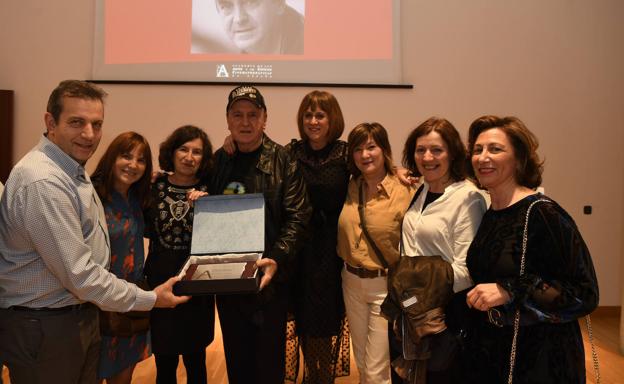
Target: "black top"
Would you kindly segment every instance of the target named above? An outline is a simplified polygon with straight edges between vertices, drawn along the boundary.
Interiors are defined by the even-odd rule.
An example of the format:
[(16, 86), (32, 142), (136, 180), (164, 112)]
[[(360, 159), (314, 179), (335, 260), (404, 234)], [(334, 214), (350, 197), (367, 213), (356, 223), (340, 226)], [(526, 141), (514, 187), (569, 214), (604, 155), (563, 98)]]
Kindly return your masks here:
[(262, 147), (259, 148), (251, 152), (246, 153), (242, 152), (237, 152), (232, 156), (234, 157), (232, 171), (228, 178), (228, 183), (223, 192), (223, 194), (246, 194), (251, 184), (252, 184), (248, 179), (252, 173), (252, 170), (258, 162)]
[(576, 319), (589, 313), (598, 305), (598, 285), (590, 254), (572, 218), (555, 201), (538, 202), (531, 211), (529, 220), (525, 276), (519, 276), (525, 218), (528, 207), (533, 201), (545, 197), (539, 193), (527, 197), (504, 209), (498, 210), (488, 209), (467, 254), (467, 266), (475, 284), (497, 282), (509, 292), (512, 299), (509, 304), (497, 308), (503, 315), (506, 326), (499, 328), (489, 324), (484, 313), (474, 310), (473, 358), (469, 375), (475, 374), (473, 382), (504, 382), (507, 376), (511, 343), (513, 316), (517, 307), (521, 312), (521, 329), (519, 334), (514, 382), (585, 383), (585, 367), (582, 338)]
[[(297, 255), (298, 263), (293, 301), (295, 314), (296, 330), (304, 347), (304, 355), (310, 357), (310, 362), (319, 359), (321, 367), (331, 370), (321, 374), (330, 377), (347, 375), (349, 371), (349, 334), (346, 330), (345, 313), (340, 275), (343, 264), (336, 251), (338, 219), (346, 197), (350, 174), (347, 167), (347, 144), (341, 140), (329, 144), (320, 150), (314, 150), (304, 141), (295, 141), (288, 146), (293, 156), (297, 161), (304, 178), (313, 210), (312, 219), (310, 223), (311, 238)], [(297, 362), (298, 352), (288, 350), (287, 366), (295, 370), (298, 366)], [(309, 338), (316, 340), (329, 337), (334, 342), (322, 343), (304, 342)], [(287, 377), (294, 381), (294, 375), (287, 367)], [(305, 382), (315, 382), (316, 378), (306, 376)], [(310, 368), (304, 367), (307, 376), (310, 372)]]
[(336, 251), (338, 219), (346, 197), (348, 183), (350, 175), (345, 161), (346, 143), (338, 141), (328, 145), (320, 151), (314, 151), (306, 144), (293, 145), (291, 149), (294, 157), (298, 162), (308, 189), (313, 208), (311, 224), (312, 238), (298, 255), (299, 270), (297, 301), (297, 328), (300, 333), (314, 332), (320, 336), (335, 333), (344, 314), (340, 274), (343, 264)]
[(424, 210), (426, 206), (435, 201), (444, 194), (443, 193), (437, 193), (429, 191), (428, 191), (423, 204), (422, 210)]
[[(145, 272), (148, 282), (152, 288), (162, 283), (177, 274), (189, 255), (193, 228), (193, 209), (187, 199), (187, 193), (191, 188), (207, 192), (207, 185), (200, 183), (193, 186), (178, 186), (170, 183), (165, 175), (155, 181), (151, 189), (151, 203), (145, 213), (146, 225), (146, 236), (150, 239), (148, 256), (146, 261)], [(193, 297), (189, 302), (170, 309), (155, 308), (151, 312), (152, 349), (154, 353), (173, 354), (202, 351), (212, 341), (214, 332), (214, 296)]]
[(190, 250), (193, 226), (193, 209), (187, 199), (187, 194), (191, 189), (207, 191), (207, 186), (203, 184), (198, 184), (191, 186), (178, 186), (170, 183), (166, 176), (158, 179), (151, 187), (151, 203), (145, 213), (146, 225), (146, 235), (150, 240), (149, 252), (145, 270), (149, 283), (153, 287), (162, 283), (176, 274), (189, 256)]

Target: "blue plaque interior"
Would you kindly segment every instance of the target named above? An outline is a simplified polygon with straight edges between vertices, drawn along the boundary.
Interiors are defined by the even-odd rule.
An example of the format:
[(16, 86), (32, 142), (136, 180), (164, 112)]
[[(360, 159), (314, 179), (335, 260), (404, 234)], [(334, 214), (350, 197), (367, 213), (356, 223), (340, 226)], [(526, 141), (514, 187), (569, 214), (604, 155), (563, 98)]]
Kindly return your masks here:
[(264, 222), (265, 218), (264, 209), (264, 199), (262, 194), (245, 194), (241, 195), (229, 195), (207, 196), (198, 199), (195, 203), (193, 225), (193, 234), (191, 246), (191, 255), (198, 255), (234, 253), (262, 252), (264, 248)]

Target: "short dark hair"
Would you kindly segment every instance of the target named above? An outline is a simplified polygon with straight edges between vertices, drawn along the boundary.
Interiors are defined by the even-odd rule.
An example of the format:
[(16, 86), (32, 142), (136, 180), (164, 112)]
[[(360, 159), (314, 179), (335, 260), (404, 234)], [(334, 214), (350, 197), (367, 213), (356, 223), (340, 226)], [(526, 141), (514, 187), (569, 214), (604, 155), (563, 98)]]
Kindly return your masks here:
[(345, 125), (343, 115), (337, 99), (330, 92), (315, 90), (305, 95), (301, 102), (297, 115), (297, 123), (300, 136), (303, 141), (307, 141), (308, 139), (304, 132), (303, 118), (308, 109), (313, 111), (318, 108), (325, 112), (328, 117), (329, 123), (328, 142), (330, 143), (338, 139), (343, 134)]
[(355, 164), (353, 157), (355, 148), (361, 145), (367, 141), (369, 137), (373, 139), (377, 145), (381, 148), (384, 158), (384, 166), (387, 172), (391, 174), (395, 174), (395, 171), (392, 160), (392, 152), (388, 137), (387, 130), (379, 123), (374, 122), (370, 123), (362, 123), (353, 128), (349, 134), (348, 139), (348, 166), (350, 171), (354, 177), (358, 177), (362, 173)]
[[(544, 162), (540, 160), (537, 151), (539, 144), (537, 137), (530, 131), (521, 120), (516, 117), (500, 117), (492, 115), (485, 115), (477, 119), (470, 125), (468, 139), (468, 150), (471, 155), (474, 149), (475, 143), (479, 135), (485, 131), (496, 128), (501, 130), (505, 133), (513, 147), (516, 162), (515, 181), (520, 185), (532, 189), (534, 189), (541, 185), (542, 179), (543, 166)], [(478, 182), (473, 167), (469, 167), (468, 174), (477, 184)]]
[(126, 132), (117, 136), (111, 143), (100, 159), (92, 177), (95, 188), (98, 194), (102, 200), (108, 202), (112, 201), (112, 194), (114, 186), (114, 166), (117, 159), (121, 155), (129, 153), (138, 147), (142, 150), (144, 159), (146, 164), (145, 171), (141, 178), (131, 186), (144, 209), (148, 206), (148, 200), (152, 170), (152, 156), (149, 144), (143, 136), (135, 132)]
[(203, 146), (203, 151), (201, 163), (196, 176), (197, 178), (202, 179), (206, 177), (212, 168), (213, 158), (212, 145), (206, 133), (201, 129), (192, 125), (185, 125), (178, 128), (171, 133), (160, 146), (159, 157), (159, 165), (162, 170), (169, 171), (174, 171), (173, 157), (176, 150), (181, 146), (189, 141), (199, 138), (202, 142)]
[(63, 110), (63, 98), (68, 97), (100, 101), (103, 105), (107, 94), (103, 89), (96, 85), (85, 81), (77, 80), (64, 80), (53, 90), (49, 97), (47, 107), (47, 112), (51, 114), (55, 122), (58, 123), (61, 114)]
[(431, 117), (414, 129), (409, 135), (404, 146), (402, 163), (404, 167), (411, 171), (414, 176), (422, 176), (418, 170), (414, 156), (418, 138), (427, 135), (432, 132), (436, 132), (441, 136), (448, 148), (449, 154), (449, 171), (451, 179), (455, 182), (466, 179), (466, 168), (467, 152), (458, 132), (451, 122), (443, 118)]

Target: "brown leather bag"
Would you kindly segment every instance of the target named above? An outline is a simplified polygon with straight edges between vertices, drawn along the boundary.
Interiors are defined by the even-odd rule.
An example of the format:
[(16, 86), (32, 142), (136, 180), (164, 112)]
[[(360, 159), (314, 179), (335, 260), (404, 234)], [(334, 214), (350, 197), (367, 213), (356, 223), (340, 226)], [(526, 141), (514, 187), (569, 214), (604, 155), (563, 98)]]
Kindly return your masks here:
[[(100, 334), (107, 336), (113, 336), (130, 337), (136, 334), (143, 333), (149, 330), (150, 326), (150, 311), (132, 311), (123, 313), (121, 312), (112, 312), (100, 310)], [(149, 290), (150, 288), (146, 280), (144, 279), (135, 283), (140, 289)]]
[(124, 313), (116, 312), (100, 311), (100, 331), (102, 335), (111, 336), (131, 337), (136, 334), (146, 332), (150, 328), (149, 311), (132, 311)]

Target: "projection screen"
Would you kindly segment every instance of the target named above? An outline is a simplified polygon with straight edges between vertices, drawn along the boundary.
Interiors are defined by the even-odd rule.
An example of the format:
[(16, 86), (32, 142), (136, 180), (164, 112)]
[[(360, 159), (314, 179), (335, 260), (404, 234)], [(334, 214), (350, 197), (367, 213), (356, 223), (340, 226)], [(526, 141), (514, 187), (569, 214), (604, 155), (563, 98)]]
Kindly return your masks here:
[(93, 70), (93, 80), (287, 83), (396, 84), (401, 83), (399, 20), (400, 0), (110, 0), (97, 0)]

